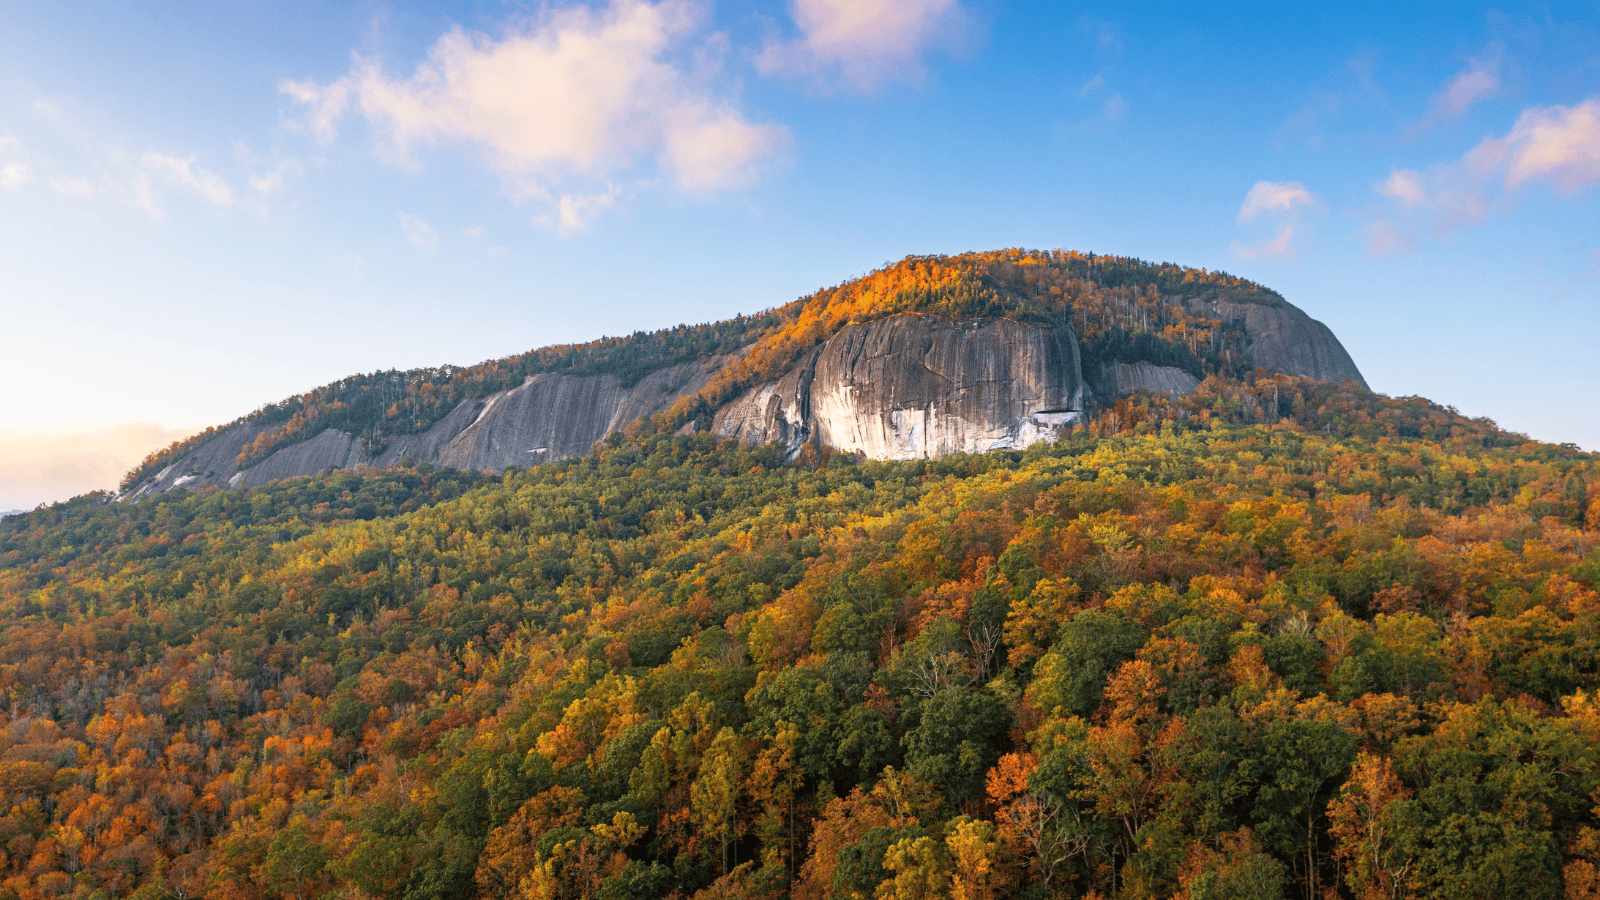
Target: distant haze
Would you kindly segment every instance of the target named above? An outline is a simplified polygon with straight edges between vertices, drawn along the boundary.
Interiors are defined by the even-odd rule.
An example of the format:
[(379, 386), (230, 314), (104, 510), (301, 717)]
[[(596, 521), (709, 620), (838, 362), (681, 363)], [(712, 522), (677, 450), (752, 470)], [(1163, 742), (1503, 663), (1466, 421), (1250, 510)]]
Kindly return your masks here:
[(149, 422), (129, 422), (52, 430), (0, 429), (0, 510), (28, 510), (43, 502), (53, 502), (92, 491), (115, 489), (120, 479), (149, 453), (192, 434), (198, 429), (172, 428)]

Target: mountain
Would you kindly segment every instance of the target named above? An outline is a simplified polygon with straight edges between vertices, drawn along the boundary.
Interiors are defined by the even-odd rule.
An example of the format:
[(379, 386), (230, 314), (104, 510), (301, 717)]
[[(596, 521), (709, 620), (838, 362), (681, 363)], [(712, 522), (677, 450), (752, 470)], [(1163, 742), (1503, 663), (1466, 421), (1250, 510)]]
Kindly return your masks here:
[(1059, 438), (1133, 391), (1186, 395), (1209, 376), (1238, 376), (1256, 369), (1365, 386), (1360, 372), (1332, 332), (1267, 288), (1222, 273), (1063, 251), (1006, 250), (946, 257), (914, 257), (767, 313), (730, 321), (542, 350), (465, 369), (450, 367), (353, 377), (271, 406), (154, 455), (126, 478), (120, 497), (130, 500), (182, 486), (258, 486), (292, 476), (410, 461), (492, 472), (584, 455), (609, 435), (701, 430), (753, 444), (778, 441), (792, 457), (807, 446), (857, 452), (874, 459), (932, 458), (953, 452), (1017, 449)]

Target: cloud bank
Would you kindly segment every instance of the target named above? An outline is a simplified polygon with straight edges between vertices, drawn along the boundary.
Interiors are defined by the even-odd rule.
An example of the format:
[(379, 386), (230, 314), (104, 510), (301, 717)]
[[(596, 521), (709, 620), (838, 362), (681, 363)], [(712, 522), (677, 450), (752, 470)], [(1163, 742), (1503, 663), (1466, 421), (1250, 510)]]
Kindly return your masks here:
[[(708, 59), (707, 46), (717, 43), (703, 33), (701, 8), (685, 0), (615, 0), (600, 11), (579, 7), (555, 11), (495, 38), (455, 29), (442, 36), (410, 75), (391, 76), (375, 61), (358, 57), (350, 73), (332, 83), (285, 82), (281, 90), (306, 106), (306, 127), (322, 141), (332, 140), (343, 117), (357, 113), (381, 135), (392, 161), (411, 164), (415, 146), (457, 144), (476, 148), (518, 195), (537, 197), (561, 208), (563, 198), (609, 193), (613, 181), (652, 165), (682, 192), (707, 193), (749, 184), (758, 176), (760, 165), (787, 147), (790, 133), (783, 126), (752, 121), (710, 83), (712, 73), (682, 58)], [(583, 205), (574, 199), (561, 214)]]

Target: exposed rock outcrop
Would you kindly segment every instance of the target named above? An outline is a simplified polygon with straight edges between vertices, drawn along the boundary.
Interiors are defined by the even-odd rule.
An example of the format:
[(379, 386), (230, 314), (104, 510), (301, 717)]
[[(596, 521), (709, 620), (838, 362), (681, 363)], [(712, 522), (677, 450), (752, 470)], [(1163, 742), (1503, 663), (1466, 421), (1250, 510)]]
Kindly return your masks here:
[(1247, 303), (1218, 302), (1212, 305), (1216, 315), (1227, 320), (1243, 320), (1246, 331), (1251, 338), (1250, 351), (1256, 366), (1271, 371), (1334, 382), (1350, 379), (1367, 388), (1366, 382), (1351, 357), (1330, 329), (1298, 308), (1286, 303), (1276, 306)]
[(522, 386), (488, 397), (476, 418), (440, 448), (436, 456), (428, 459), (412, 454), (414, 458), (457, 468), (496, 471), (512, 466), (524, 466), (588, 453), (596, 441), (703, 389), (723, 360), (714, 359), (665, 368), (626, 388), (615, 375), (587, 376), (540, 374), (529, 378)]
[(1187, 395), (1195, 390), (1200, 382), (1195, 376), (1179, 368), (1157, 365), (1142, 361), (1130, 364), (1117, 362), (1110, 363), (1106, 380), (1114, 397), (1140, 391), (1175, 397)]
[(242, 479), (233, 480), (240, 474), (236, 460), (242, 449), (269, 428), (255, 423), (243, 423), (221, 431), (151, 477), (127, 491), (121, 498), (130, 500), (179, 487), (230, 483), (239, 487)]
[(242, 449), (270, 428), (247, 423), (222, 431), (122, 496), (127, 500), (175, 488), (212, 484), (239, 487), (259, 486), (285, 478), (365, 465), (388, 466), (405, 459), (465, 469), (495, 471), (589, 453), (595, 441), (703, 389), (725, 360), (717, 357), (660, 369), (626, 388), (615, 375), (585, 376), (542, 374), (530, 377), (524, 384), (477, 401), (464, 401), (424, 434), (391, 436), (389, 444), (375, 460), (365, 453), (357, 437), (329, 428), (310, 440), (288, 444), (253, 466), (241, 469), (237, 462)]
[(754, 443), (778, 441), (795, 450), (808, 441), (881, 459), (931, 458), (949, 453), (1021, 448), (1056, 436), (1082, 418), (1083, 391), (1077, 339), (1069, 327), (1044, 328), (1005, 320), (959, 321), (928, 316), (904, 315), (844, 328), (810, 353), (779, 380), (753, 389), (718, 412), (712, 426), (713, 433)]
[(328, 428), (311, 440), (288, 445), (274, 453), (256, 465), (237, 473), (228, 480), (235, 486), (262, 486), (281, 479), (332, 469), (346, 469), (370, 463), (370, 459), (363, 451), (360, 441), (344, 432)]

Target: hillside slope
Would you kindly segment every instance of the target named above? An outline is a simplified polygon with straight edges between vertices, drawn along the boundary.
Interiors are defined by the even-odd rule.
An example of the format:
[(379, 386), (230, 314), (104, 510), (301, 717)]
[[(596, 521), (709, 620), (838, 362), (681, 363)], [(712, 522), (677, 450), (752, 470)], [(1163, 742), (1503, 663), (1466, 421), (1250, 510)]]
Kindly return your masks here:
[(1014, 451), (877, 463), (809, 444), (797, 455), (697, 433), (610, 438), (593, 455), (498, 475), (419, 465), (300, 478), (249, 491), (176, 492), (108, 505), (89, 497), (0, 521), (0, 891), (17, 900), (138, 896), (226, 900), (558, 898), (988, 898), (1587, 897), (1600, 866), (1600, 461), (1573, 449), (1539, 444), (1416, 398), (1386, 399), (1356, 386), (1253, 371), (1240, 380), (1212, 373), (1187, 393), (1123, 396), (1064, 439)]
[(755, 317), (539, 351), (478, 366), (359, 376), (296, 397), (154, 455), (124, 481), (124, 499), (199, 484), (250, 486), (333, 468), (392, 465), (402, 459), (494, 472), (589, 453), (596, 441), (628, 429), (707, 430), (752, 441), (783, 440), (796, 453), (804, 443), (863, 452), (873, 458), (928, 458), (955, 451), (1022, 447), (1055, 438), (1130, 390), (1188, 391), (1208, 374), (1240, 375), (1255, 368), (1335, 382), (1363, 377), (1332, 332), (1264, 287), (1221, 273), (1060, 251), (1009, 250), (947, 257), (915, 257)]

